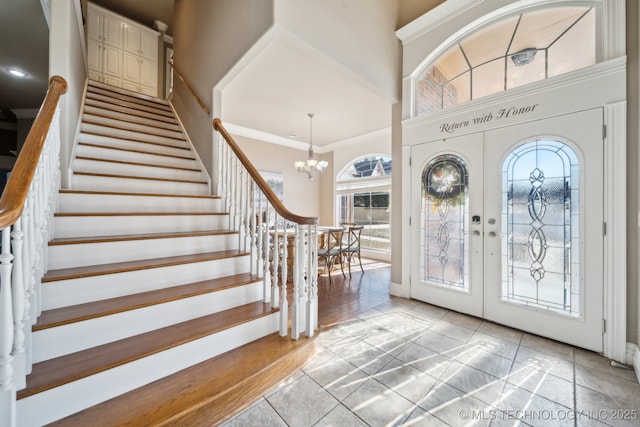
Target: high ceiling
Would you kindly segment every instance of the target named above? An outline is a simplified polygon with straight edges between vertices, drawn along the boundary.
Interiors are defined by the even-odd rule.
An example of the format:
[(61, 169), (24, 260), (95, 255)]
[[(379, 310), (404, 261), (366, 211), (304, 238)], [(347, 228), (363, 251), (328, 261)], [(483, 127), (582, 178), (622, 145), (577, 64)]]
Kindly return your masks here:
[[(223, 120), (232, 124), (282, 138), (285, 143), (302, 148), (309, 138), (309, 120), (306, 113), (314, 113), (313, 143), (320, 147), (390, 127), (391, 105), (389, 100), (370, 90), (362, 80), (328, 57), (295, 38), (282, 37), (262, 52), (225, 87), (223, 94)], [(48, 28), (42, 9), (43, 0), (1, 0), (0, 5), (0, 34), (12, 42), (4, 44), (0, 54), (0, 110), (38, 108), (45, 94), (48, 75)], [(95, 3), (151, 27), (155, 19), (168, 24), (167, 35), (173, 32), (173, 0), (94, 0)], [(425, 1), (405, 0), (397, 22), (405, 24), (414, 13), (417, 17), (425, 11)], [(17, 81), (4, 71), (7, 66), (20, 66), (29, 74), (29, 78)], [(430, 0), (429, 8), (442, 1)], [(86, 0), (80, 1), (86, 8)]]

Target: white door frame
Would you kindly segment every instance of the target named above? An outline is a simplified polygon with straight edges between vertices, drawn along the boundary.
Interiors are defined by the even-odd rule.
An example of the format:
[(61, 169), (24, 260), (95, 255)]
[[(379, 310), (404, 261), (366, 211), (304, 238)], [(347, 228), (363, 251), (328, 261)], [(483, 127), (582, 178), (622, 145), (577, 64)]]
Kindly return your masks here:
[[(627, 253), (626, 246), (626, 87), (625, 0), (590, 0), (592, 4), (600, 8), (602, 19), (598, 23), (597, 55), (600, 62), (590, 67), (486, 97), (423, 117), (414, 117), (413, 83), (416, 75), (454, 41), (491, 22), (521, 9), (550, 7), (574, 3), (566, 0), (494, 0), (490, 5), (481, 0), (458, 0), (454, 2), (446, 2), (396, 32), (403, 44), (403, 69), (402, 176), (402, 254), (411, 254), (410, 199), (410, 146), (446, 137), (452, 134), (460, 135), (593, 108), (603, 107), (606, 132), (604, 140), (604, 218), (607, 229), (604, 245), (604, 318), (607, 324), (604, 339), (604, 355), (620, 362), (632, 363), (627, 353), (626, 328)], [(410, 296), (410, 256), (402, 256), (402, 283), (391, 286), (393, 295)], [(483, 113), (494, 112), (512, 108), (523, 113), (498, 120), (474, 124), (474, 119)]]

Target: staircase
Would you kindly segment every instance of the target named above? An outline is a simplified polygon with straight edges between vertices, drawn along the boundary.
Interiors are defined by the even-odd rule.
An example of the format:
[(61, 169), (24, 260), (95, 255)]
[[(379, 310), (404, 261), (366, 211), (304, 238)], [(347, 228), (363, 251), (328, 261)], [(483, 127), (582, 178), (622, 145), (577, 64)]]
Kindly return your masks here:
[[(230, 229), (230, 219), (219, 198), (210, 195), (210, 180), (167, 102), (89, 81), (81, 126), (72, 164), (71, 190), (61, 190), (47, 255), (48, 272), (42, 280), (41, 315), (32, 330), (33, 367), (25, 388), (17, 392), (17, 426), (37, 426), (52, 423), (63, 425), (211, 425), (224, 419), (301, 364), (312, 351), (304, 340), (295, 341), (278, 336), (278, 309), (264, 303), (262, 279), (250, 273), (250, 253), (241, 249), (239, 233)], [(274, 373), (276, 361), (286, 357), (283, 369)]]

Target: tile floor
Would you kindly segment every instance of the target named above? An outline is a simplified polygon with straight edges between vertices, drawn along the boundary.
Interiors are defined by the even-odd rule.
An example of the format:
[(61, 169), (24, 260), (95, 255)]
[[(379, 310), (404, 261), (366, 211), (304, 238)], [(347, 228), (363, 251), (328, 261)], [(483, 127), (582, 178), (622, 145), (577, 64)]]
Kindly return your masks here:
[(633, 370), (611, 366), (608, 360), (593, 353), (420, 302), (392, 297), (388, 302), (357, 317), (320, 333), (317, 353), (304, 367), (241, 413), (225, 423), (224, 427), (247, 426), (464, 426), (468, 425), (491, 426), (596, 426), (611, 425), (640, 426), (640, 388)]

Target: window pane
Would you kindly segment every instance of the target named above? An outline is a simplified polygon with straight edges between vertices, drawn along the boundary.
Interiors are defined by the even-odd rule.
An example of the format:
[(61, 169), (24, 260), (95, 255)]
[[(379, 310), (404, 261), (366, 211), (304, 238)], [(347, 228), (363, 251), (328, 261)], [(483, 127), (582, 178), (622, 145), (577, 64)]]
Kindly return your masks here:
[(444, 86), (443, 93), (443, 108), (445, 108), (469, 101), (471, 99), (470, 95), (471, 85), (471, 72), (466, 72)]
[(505, 83), (505, 61), (504, 57), (499, 59), (485, 64), (472, 70), (472, 99), (476, 99), (495, 93), (503, 91)]
[(425, 115), (442, 109), (442, 102), (444, 78), (437, 66), (430, 69), (417, 83), (416, 110), (418, 115)]
[(584, 17), (555, 43), (549, 49), (549, 77), (554, 76), (595, 64), (596, 60), (595, 55), (595, 11), (592, 10)]
[(476, 67), (484, 63), (506, 55), (513, 33), (514, 33), (519, 16), (514, 16), (484, 28), (468, 37), (460, 43), (472, 67)]
[(468, 292), (467, 250), (468, 246), (467, 237), (468, 178), (466, 166), (463, 160), (453, 155), (441, 155), (431, 161), (425, 168), (422, 175), (422, 216), (421, 220), (422, 246), (422, 253), (421, 280)]

